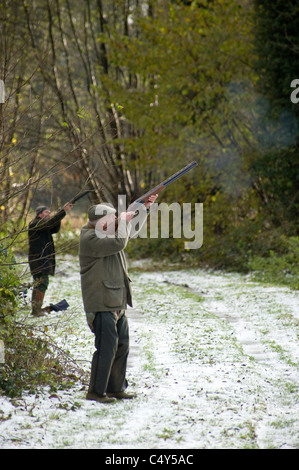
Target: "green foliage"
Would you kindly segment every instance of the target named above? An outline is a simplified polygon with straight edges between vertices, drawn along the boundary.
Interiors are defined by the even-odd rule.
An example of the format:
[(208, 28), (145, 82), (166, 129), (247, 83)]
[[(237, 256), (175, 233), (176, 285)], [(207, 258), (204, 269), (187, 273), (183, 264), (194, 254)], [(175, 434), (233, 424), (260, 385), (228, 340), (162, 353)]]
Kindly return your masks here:
[(297, 233), (297, 223), (299, 211), (298, 188), (298, 127), (299, 107), (291, 101), (291, 82), (297, 78), (298, 68), (298, 32), (299, 24), (298, 5), (291, 0), (282, 1), (254, 0), (254, 31), (256, 58), (254, 65), (257, 75), (257, 89), (261, 95), (259, 111), (256, 152), (251, 158), (249, 170), (254, 179), (268, 216), (276, 226), (284, 225), (290, 236)]
[(163, 163), (173, 169), (181, 161), (194, 157), (203, 161), (212, 157), (217, 138), (225, 146), (230, 145), (227, 129), (232, 113), (226, 96), (228, 88), (232, 83), (238, 81), (243, 74), (250, 76), (251, 71), (244, 63), (241, 69), (238, 63), (244, 55), (250, 55), (248, 40), (250, 33), (250, 17), (247, 10), (240, 9), (236, 2), (229, 0), (213, 2), (209, 7), (194, 4), (191, 8), (180, 2), (151, 2), (152, 14), (148, 15), (137, 9), (133, 13), (134, 26), (140, 34), (125, 36), (114, 36), (109, 44), (109, 51), (113, 60), (124, 73), (128, 80), (134, 75), (137, 86), (131, 86), (128, 94), (127, 80), (116, 82), (113, 76), (107, 84), (111, 90), (115, 101), (123, 104), (122, 118), (129, 122), (135, 132), (122, 141), (125, 149), (141, 156), (148, 166), (158, 160), (160, 169)]
[(75, 367), (71, 368), (60, 356), (57, 349), (46, 338), (32, 332), (29, 327), (6, 322), (6, 331), (2, 335), (5, 345), (5, 364), (0, 364), (0, 392), (12, 398), (21, 396), (24, 390), (30, 393), (36, 393), (39, 386), (47, 385), (54, 389), (59, 389), (70, 387), (77, 378), (74, 373)]
[(263, 95), (271, 102), (271, 112), (276, 113), (288, 109), (299, 117), (299, 108), (291, 102), (290, 98), (291, 90), (290, 85), (292, 81), (298, 77), (298, 34), (299, 26), (298, 3), (291, 0), (254, 0), (255, 22), (255, 44), (257, 56), (255, 67), (258, 74), (258, 86)]
[[(5, 363), (0, 364), (0, 392), (10, 397), (20, 397), (24, 390), (34, 394), (40, 385), (47, 385), (53, 388), (67, 387), (72, 385), (76, 373), (80, 369), (70, 364), (64, 353), (46, 338), (46, 328), (41, 332), (36, 332), (27, 325), (18, 323), (18, 310), (23, 307), (20, 295), (25, 288), (20, 277), (20, 270), (17, 264), (11, 247), (6, 248), (1, 243), (0, 260), (1, 267), (0, 272), (0, 339), (4, 341), (5, 349)], [(2, 239), (6, 238), (2, 233)]]
[(267, 115), (267, 109), (261, 103), (258, 108), (259, 112), (258, 124), (259, 128), (257, 135), (256, 150), (251, 153), (250, 162), (248, 162), (248, 170), (254, 182), (257, 193), (260, 197), (263, 206), (265, 210), (264, 216), (270, 219), (277, 227), (287, 223), (290, 234), (296, 233), (297, 228), (296, 219), (298, 218), (299, 208), (298, 192), (299, 176), (298, 144), (296, 141), (298, 134), (298, 120), (289, 112), (281, 113), (278, 119), (270, 119)]
[[(19, 291), (20, 285), (20, 281), (16, 271), (16, 263), (15, 258), (13, 252), (11, 248), (5, 248), (3, 244), (0, 243), (0, 319), (9, 313), (12, 313), (17, 304), (17, 296)], [(3, 237), (3, 232), (1, 237)]]
[(267, 256), (253, 256), (249, 261), (249, 267), (254, 273), (254, 279), (265, 282), (275, 283), (288, 286), (294, 289), (299, 289), (299, 237), (293, 237), (287, 238), (283, 235), (280, 239), (280, 246), (275, 250), (269, 250)]
[[(3, 30), (13, 41), (2, 41), (2, 48), (8, 61), (7, 69), (15, 72), (5, 77), (8, 93), (19, 98), (7, 102), (3, 113), (4, 139), (2, 148), (9, 156), (0, 164), (10, 198), (4, 212), (8, 221), (30, 206), (30, 198), (22, 200), (22, 191), (13, 197), (13, 189), (21, 184), (30, 194), (35, 190), (61, 201), (75, 181), (97, 188), (96, 195), (115, 203), (118, 191), (132, 199), (195, 158), (200, 163), (195, 170), (162, 193), (159, 202), (202, 202), (204, 206), (204, 245), (199, 251), (186, 253), (182, 240), (141, 240), (129, 246), (130, 254), (184, 261), (224, 269), (248, 270), (250, 258), (268, 256), (274, 233), (288, 237), (296, 235), (298, 211), (298, 108), (290, 103), (290, 81), (295, 78), (297, 60), (298, 8), (293, 2), (250, 0), (172, 1), (131, 2), (128, 9), (126, 0), (73, 2), (48, 2), (46, 8), (37, 0), (34, 10), (29, 4), (5, 4)], [(77, 253), (78, 233), (68, 233), (66, 224), (56, 238), (58, 251)], [(1, 301), (5, 307), (14, 305), (10, 287), (2, 286)], [(26, 184), (32, 176), (40, 186)], [(22, 219), (21, 215), (13, 227), (15, 231)], [(12, 205), (17, 198), (19, 202), (18, 211)], [(13, 154), (19, 154), (21, 158), (11, 159)], [(26, 126), (22, 115), (28, 117)]]

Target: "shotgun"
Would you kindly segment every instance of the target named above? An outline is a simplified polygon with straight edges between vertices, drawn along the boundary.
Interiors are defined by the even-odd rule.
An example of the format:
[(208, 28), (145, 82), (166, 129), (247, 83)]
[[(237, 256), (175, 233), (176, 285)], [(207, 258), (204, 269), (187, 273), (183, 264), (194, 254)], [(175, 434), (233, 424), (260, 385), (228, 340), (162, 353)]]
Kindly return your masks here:
[(94, 192), (94, 190), (86, 190), (84, 191), (73, 198), (68, 202), (73, 204), (86, 195), (91, 192)]
[(134, 209), (137, 209), (138, 205), (146, 203), (148, 199), (151, 195), (158, 194), (168, 186), (175, 181), (191, 170), (196, 166), (197, 166), (197, 162), (193, 161), (177, 172), (147, 192), (131, 203), (127, 209), (127, 211), (134, 211)]
[[(145, 204), (148, 200), (151, 195), (159, 194), (162, 190), (191, 170), (197, 165), (197, 161), (193, 161), (171, 176), (138, 198), (130, 204), (126, 210), (126, 212), (137, 212), (137, 211), (141, 204)], [(107, 233), (112, 233), (114, 234), (118, 227), (119, 222), (119, 218), (110, 223), (103, 226), (103, 230)]]

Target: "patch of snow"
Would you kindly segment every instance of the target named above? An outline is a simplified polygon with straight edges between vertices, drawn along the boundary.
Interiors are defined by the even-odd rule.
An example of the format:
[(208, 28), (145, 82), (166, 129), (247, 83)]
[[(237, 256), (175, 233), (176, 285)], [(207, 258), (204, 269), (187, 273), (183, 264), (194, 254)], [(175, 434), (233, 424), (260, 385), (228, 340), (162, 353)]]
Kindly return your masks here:
[[(298, 363), (299, 356), (298, 335), (298, 293), (289, 290), (251, 282), (248, 277), (235, 274), (214, 273), (193, 269), (167, 272), (132, 272), (135, 306), (127, 311), (130, 326), (131, 348), (128, 365), (129, 390), (137, 392), (137, 399), (105, 405), (85, 400), (86, 388), (80, 382), (70, 390), (59, 391), (53, 396), (46, 387), (35, 396), (26, 394), (18, 401), (0, 397), (0, 448), (71, 448), (132, 449), (299, 448)], [(65, 298), (70, 306), (66, 312), (51, 313), (47, 318), (31, 319), (28, 306), (22, 314), (25, 321), (48, 326), (48, 334), (62, 347), (88, 372), (94, 348), (94, 338), (87, 325), (82, 305), (78, 264), (76, 259), (67, 257), (58, 261), (61, 271), (51, 280), (45, 302), (57, 302)]]

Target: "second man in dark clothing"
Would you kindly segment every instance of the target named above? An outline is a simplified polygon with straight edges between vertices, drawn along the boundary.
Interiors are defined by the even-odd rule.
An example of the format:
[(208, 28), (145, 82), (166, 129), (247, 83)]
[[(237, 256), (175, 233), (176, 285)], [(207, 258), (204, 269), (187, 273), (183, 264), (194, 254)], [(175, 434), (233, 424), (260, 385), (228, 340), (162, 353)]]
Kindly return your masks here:
[(36, 210), (36, 217), (30, 222), (28, 231), (29, 245), (29, 257), (28, 255), (30, 269), (33, 279), (32, 304), (32, 315), (37, 316), (45, 315), (42, 307), (44, 296), (49, 284), (49, 275), (55, 275), (55, 249), (52, 235), (59, 232), (61, 225), (61, 221), (69, 210), (73, 207), (73, 203), (68, 203), (52, 217), (50, 210), (47, 206), (39, 206)]

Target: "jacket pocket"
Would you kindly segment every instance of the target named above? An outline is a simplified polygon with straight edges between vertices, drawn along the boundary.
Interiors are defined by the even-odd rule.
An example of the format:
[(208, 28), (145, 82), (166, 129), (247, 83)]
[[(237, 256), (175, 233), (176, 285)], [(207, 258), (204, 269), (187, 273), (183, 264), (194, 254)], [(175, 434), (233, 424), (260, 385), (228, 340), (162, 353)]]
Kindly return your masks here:
[(103, 281), (103, 283), (105, 287), (104, 301), (106, 306), (111, 308), (114, 307), (121, 307), (123, 303), (125, 287), (123, 283), (114, 283), (110, 281)]

